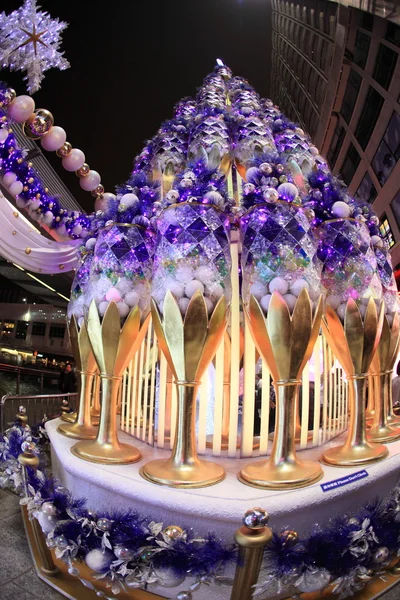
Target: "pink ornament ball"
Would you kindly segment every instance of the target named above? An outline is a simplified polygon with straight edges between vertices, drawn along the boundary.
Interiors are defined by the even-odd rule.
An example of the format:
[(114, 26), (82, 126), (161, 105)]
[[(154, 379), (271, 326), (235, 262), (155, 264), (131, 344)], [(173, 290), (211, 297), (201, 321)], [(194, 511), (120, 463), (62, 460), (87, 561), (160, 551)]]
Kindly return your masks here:
[(80, 187), (84, 190), (89, 192), (95, 189), (100, 184), (101, 180), (100, 174), (96, 171), (94, 170), (90, 170), (88, 174), (84, 177), (80, 178)]
[(69, 154), (62, 159), (62, 165), (64, 169), (70, 172), (76, 171), (82, 167), (85, 162), (85, 154), (79, 149), (73, 148)]
[(67, 139), (67, 135), (64, 129), (58, 126), (53, 126), (45, 136), (41, 138), (41, 144), (43, 148), (48, 151), (56, 151), (63, 146)]
[(16, 97), (14, 101), (10, 104), (8, 109), (8, 113), (11, 119), (17, 123), (24, 123), (31, 116), (35, 109), (35, 103), (33, 99), (29, 96), (25, 95), (21, 95)]
[(118, 302), (119, 302), (122, 300), (121, 296), (119, 292), (116, 288), (113, 287), (109, 289), (106, 294), (106, 300), (109, 302), (113, 301)]
[(117, 199), (115, 194), (106, 192), (97, 198), (94, 205), (95, 211), (106, 211), (109, 205), (110, 201)]

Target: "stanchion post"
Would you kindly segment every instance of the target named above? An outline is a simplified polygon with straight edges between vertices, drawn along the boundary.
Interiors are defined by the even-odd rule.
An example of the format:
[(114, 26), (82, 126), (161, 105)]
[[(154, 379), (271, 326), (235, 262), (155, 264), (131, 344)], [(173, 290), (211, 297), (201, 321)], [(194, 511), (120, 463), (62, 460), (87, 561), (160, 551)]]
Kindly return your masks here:
[(232, 592), (230, 600), (251, 600), (253, 593), (253, 587), (257, 582), (263, 559), (264, 548), (272, 540), (272, 530), (266, 526), (268, 520), (268, 513), (264, 509), (258, 508), (253, 508), (246, 512), (243, 518), (243, 525), (235, 532), (235, 540), (239, 546), (239, 553), (234, 580)]

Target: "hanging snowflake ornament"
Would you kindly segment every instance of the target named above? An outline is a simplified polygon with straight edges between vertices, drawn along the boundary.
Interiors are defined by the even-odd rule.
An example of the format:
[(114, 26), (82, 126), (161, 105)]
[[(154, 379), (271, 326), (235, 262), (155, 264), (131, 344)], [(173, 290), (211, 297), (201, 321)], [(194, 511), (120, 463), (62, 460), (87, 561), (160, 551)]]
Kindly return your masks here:
[(8, 15), (0, 12), (0, 68), (8, 68), (12, 71), (26, 71), (27, 90), (31, 95), (38, 90), (44, 77), (44, 72), (52, 68), (63, 70), (67, 69), (70, 65), (59, 50), (61, 43), (61, 32), (69, 25), (53, 18), (46, 12), (41, 11), (35, 0), (26, 0), (22, 6)]

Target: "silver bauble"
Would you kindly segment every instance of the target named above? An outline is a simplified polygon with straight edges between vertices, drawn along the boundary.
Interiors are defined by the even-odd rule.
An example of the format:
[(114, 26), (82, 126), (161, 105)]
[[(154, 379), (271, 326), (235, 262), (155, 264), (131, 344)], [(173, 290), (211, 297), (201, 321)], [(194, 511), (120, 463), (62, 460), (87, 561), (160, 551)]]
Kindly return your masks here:
[(242, 521), (244, 525), (251, 529), (255, 529), (263, 527), (267, 524), (269, 517), (268, 512), (262, 508), (256, 507), (248, 510), (244, 515)]

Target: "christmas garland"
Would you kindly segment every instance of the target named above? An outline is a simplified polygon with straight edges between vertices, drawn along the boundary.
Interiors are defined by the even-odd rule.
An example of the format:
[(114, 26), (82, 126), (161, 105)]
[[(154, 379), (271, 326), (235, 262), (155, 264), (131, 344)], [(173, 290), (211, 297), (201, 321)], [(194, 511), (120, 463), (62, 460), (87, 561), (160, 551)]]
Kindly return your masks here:
[[(67, 563), (70, 575), (80, 575), (74, 561), (84, 562), (95, 572), (94, 579), (104, 579), (113, 594), (135, 588), (146, 589), (151, 586), (174, 587), (181, 585), (189, 576), (193, 581), (186, 591), (180, 591), (176, 597), (180, 600), (190, 600), (193, 592), (203, 585), (218, 584), (232, 585), (232, 580), (225, 576), (226, 568), (237, 561), (237, 545), (228, 545), (211, 533), (201, 538), (196, 536), (192, 530), (175, 525), (168, 526), (140, 516), (134, 510), (96, 513), (86, 507), (86, 499), (76, 499), (63, 487), (47, 474), (46, 455), (44, 448), (48, 440), (43, 424), (33, 429), (16, 424), (0, 436), (0, 488), (10, 488), (24, 496), (20, 503), (27, 505), (30, 517), (38, 519), (47, 538), (47, 546), (54, 549), (56, 557)], [(340, 600), (351, 596), (373, 578), (384, 576), (388, 566), (400, 553), (400, 486), (396, 486), (387, 500), (376, 500), (363, 506), (358, 512), (333, 519), (327, 527), (316, 525), (310, 535), (300, 538), (295, 531), (287, 529), (278, 534), (274, 532), (272, 541), (265, 549), (265, 560), (254, 593), (255, 598), (270, 597), (283, 593), (296, 594), (321, 590), (329, 585)], [(28, 447), (39, 455), (41, 463), (38, 470), (27, 470), (27, 495), (24, 487), (21, 466), (16, 458)], [(247, 512), (244, 522), (250, 527), (263, 517), (259, 508)], [(94, 589), (93, 583), (80, 579), (84, 585)]]

